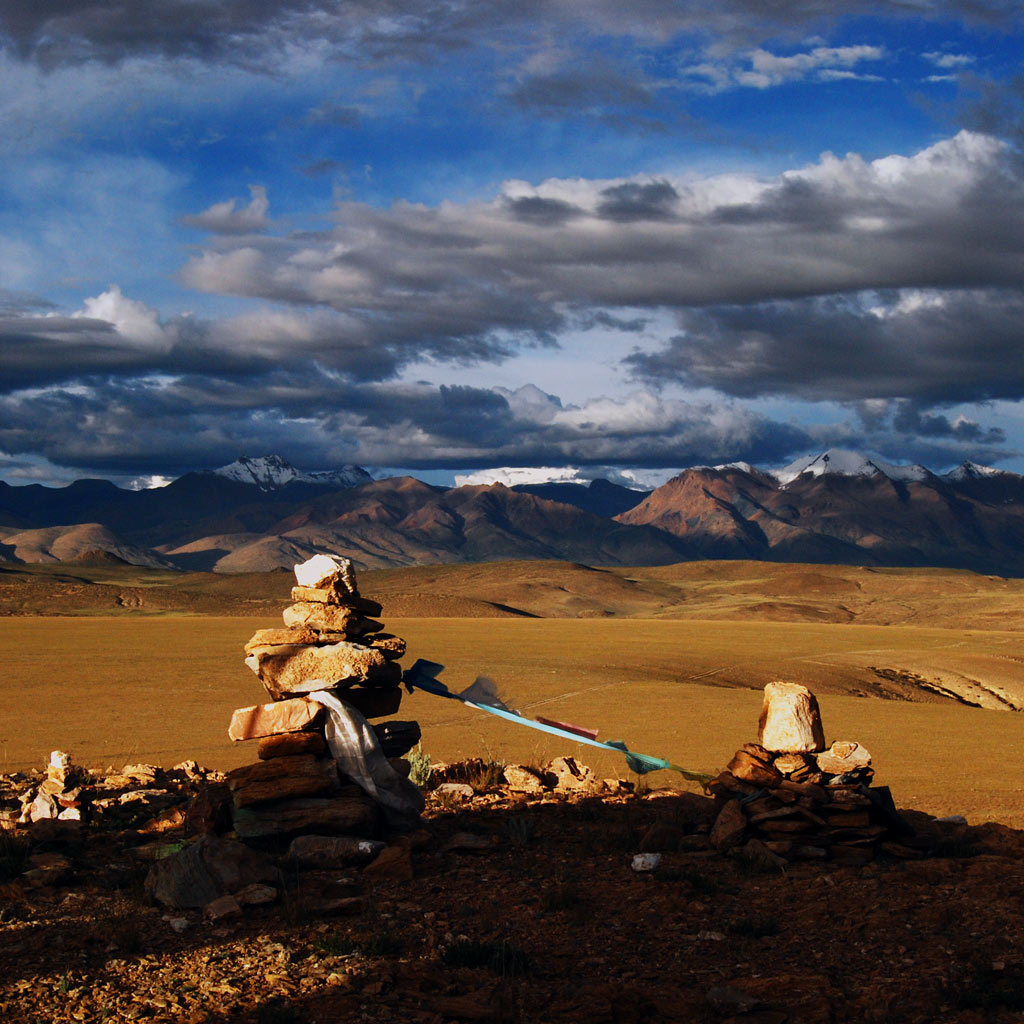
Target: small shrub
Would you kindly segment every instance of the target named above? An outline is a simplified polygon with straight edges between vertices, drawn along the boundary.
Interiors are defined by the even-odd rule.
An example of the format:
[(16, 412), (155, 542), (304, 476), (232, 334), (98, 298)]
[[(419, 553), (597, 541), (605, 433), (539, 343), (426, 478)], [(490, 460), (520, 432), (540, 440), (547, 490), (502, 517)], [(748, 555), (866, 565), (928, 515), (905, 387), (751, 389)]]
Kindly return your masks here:
[(467, 782), (477, 791), (483, 792), (495, 788), (504, 784), (504, 762), (493, 760), (489, 760), (473, 765), (468, 773)]
[(529, 955), (509, 939), (482, 941), (478, 940), (462, 939), (445, 948), (442, 955), (442, 961), (446, 966), (476, 968), (485, 967), (504, 977), (526, 974), (532, 969), (532, 961)]
[(410, 766), (409, 778), (419, 789), (428, 789), (432, 775), (431, 757), (423, 751), (422, 746), (418, 743), (407, 755)]

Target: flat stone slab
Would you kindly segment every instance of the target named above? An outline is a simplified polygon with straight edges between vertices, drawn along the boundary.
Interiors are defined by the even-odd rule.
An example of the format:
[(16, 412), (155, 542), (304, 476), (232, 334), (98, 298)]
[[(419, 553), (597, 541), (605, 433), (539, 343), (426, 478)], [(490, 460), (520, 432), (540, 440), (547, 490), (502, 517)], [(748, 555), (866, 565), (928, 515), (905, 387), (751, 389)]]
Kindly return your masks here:
[(325, 835), (352, 835), (361, 837), (372, 836), (377, 830), (380, 812), (375, 803), (362, 793), (328, 798), (304, 798), (254, 806), (234, 810), (233, 820), (236, 833), (243, 838), (306, 833)]
[(246, 664), (257, 674), (272, 697), (281, 700), (291, 695), (331, 689), (336, 686), (361, 682), (371, 682), (376, 674), (381, 674), (387, 662), (382, 652), (359, 644), (345, 642), (321, 646), (267, 646), (254, 648), (246, 659)]
[(303, 698), (296, 698), (238, 709), (233, 713), (228, 732), (234, 742), (280, 734), (303, 731), (314, 727), (323, 710), (321, 705)]
[(377, 632), (383, 629), (383, 624), (365, 616), (355, 609), (346, 605), (305, 600), (296, 602), (284, 608), (282, 615), (285, 626), (295, 628), (307, 628), (322, 632), (337, 632), (349, 637), (357, 637)]
[(339, 790), (340, 785), (336, 764), (331, 758), (318, 758), (310, 754), (299, 754), (265, 760), (228, 772), (227, 781), (236, 808), (294, 797), (314, 796)]

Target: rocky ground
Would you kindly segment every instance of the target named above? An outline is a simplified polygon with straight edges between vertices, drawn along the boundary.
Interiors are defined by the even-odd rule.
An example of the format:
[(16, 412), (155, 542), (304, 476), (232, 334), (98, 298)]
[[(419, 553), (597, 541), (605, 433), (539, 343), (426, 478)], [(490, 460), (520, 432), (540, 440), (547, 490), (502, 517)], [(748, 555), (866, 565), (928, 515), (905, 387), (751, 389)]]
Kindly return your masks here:
[[(970, 827), (904, 812), (922, 836), (920, 860), (893, 859), (883, 853), (860, 867), (820, 861), (778, 866), (741, 854), (727, 856), (709, 848), (707, 837), (716, 804), (704, 795), (615, 782), (526, 793), (511, 791), (498, 767), (476, 763), (448, 773), (455, 783), (430, 792), (423, 831), (395, 840), (371, 867), (329, 871), (280, 867), (275, 879), (217, 907), (183, 911), (155, 905), (144, 883), (154, 863), (185, 841), (188, 801), (217, 778), (188, 763), (168, 772), (139, 765), (90, 781), (92, 801), (108, 801), (89, 824), (40, 822), (31, 829), (0, 829), (0, 1019), (6, 1023), (63, 1021), (234, 1022), (269, 1024), (357, 1021), (394, 1022), (736, 1022), (740, 1024), (1019, 1021), (1024, 1010), (1024, 834), (993, 824)], [(0, 799), (12, 818), (20, 795), (44, 777), (40, 772), (0, 778)], [(634, 856), (644, 850), (662, 851), (656, 871), (635, 871)]]

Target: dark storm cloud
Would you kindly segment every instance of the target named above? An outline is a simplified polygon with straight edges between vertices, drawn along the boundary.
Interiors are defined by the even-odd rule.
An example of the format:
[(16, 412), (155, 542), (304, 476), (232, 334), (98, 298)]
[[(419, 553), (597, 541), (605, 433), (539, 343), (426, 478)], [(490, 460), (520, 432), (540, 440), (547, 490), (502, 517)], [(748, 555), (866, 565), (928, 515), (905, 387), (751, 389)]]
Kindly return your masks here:
[(658, 352), (632, 354), (627, 360), (639, 377), (653, 381), (681, 380), (692, 386), (707, 386), (737, 397), (783, 395), (811, 400), (855, 401), (864, 397), (885, 398), (913, 397), (920, 402), (945, 403), (1024, 397), (1024, 292), (987, 290), (904, 296), (902, 300), (869, 295), (800, 300), (711, 308), (682, 315), (685, 330)]
[[(791, 0), (783, 4), (764, 4), (762, 0), (645, 0), (631, 4), (626, 18), (620, 3), (609, 0), (495, 0), (484, 5), (463, 0), (330, 0), (161, 0), (160, 4), (122, 0), (7, 0), (0, 8), (0, 32), (18, 54), (49, 66), (95, 59), (111, 62), (142, 55), (215, 59), (250, 65), (266, 54), (291, 46), (325, 41), (353, 60), (378, 57), (421, 60), (480, 43), (507, 46), (512, 40), (531, 40), (545, 26), (602, 36), (627, 36), (658, 41), (686, 32), (717, 36), (742, 45), (769, 32), (805, 31), (853, 15), (948, 19), (1003, 25), (1020, 21), (1020, 5), (1014, 0), (928, 0), (911, 4), (895, 0), (836, 0), (826, 5), (819, 0)], [(567, 90), (551, 81), (537, 87), (537, 99), (567, 97)]]
[(581, 406), (566, 405), (532, 387), (513, 392), (464, 387), (344, 383), (311, 367), (302, 372), (273, 372), (245, 382), (199, 375), (171, 380), (92, 379), (75, 385), (0, 397), (0, 452), (37, 454), (83, 472), (158, 473), (170, 475), (232, 461), (239, 451), (278, 452), (304, 468), (320, 468), (354, 460), (365, 465), (401, 465), (416, 468), (473, 468), (482, 465), (627, 464), (639, 467), (676, 467), (690, 461), (778, 461), (814, 442), (802, 429), (728, 406), (666, 401), (641, 392), (616, 402), (604, 398)]
[(926, 439), (948, 438), (979, 445), (994, 446), (1004, 443), (1006, 439), (1005, 432), (999, 428), (987, 428), (974, 421), (966, 419), (955, 419), (951, 421), (946, 415), (921, 409), (916, 403), (904, 400), (896, 403), (892, 423), (893, 431)]
[(679, 194), (668, 181), (658, 181), (649, 183), (629, 182), (607, 188), (602, 191), (597, 210), (599, 216), (613, 221), (624, 222), (651, 220), (668, 220), (674, 217)]
[(515, 219), (541, 227), (548, 226), (559, 226), (571, 219), (583, 214), (582, 210), (570, 203), (554, 199), (548, 199), (538, 196), (525, 196), (517, 198), (505, 198), (505, 206)]

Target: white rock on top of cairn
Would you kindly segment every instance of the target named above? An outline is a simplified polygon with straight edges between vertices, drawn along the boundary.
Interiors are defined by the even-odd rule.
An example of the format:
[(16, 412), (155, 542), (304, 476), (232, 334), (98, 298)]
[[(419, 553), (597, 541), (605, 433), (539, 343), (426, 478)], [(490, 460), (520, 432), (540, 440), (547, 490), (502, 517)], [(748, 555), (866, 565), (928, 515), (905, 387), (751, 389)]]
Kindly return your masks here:
[(823, 751), (825, 747), (824, 734), (817, 699), (807, 688), (798, 684), (777, 681), (766, 684), (764, 700), (759, 722), (759, 744), (769, 751), (790, 753)]
[(296, 565), (294, 569), (297, 584), (302, 587), (317, 588), (326, 582), (331, 582), (352, 594), (356, 593), (355, 575), (351, 560), (318, 553), (303, 563)]

